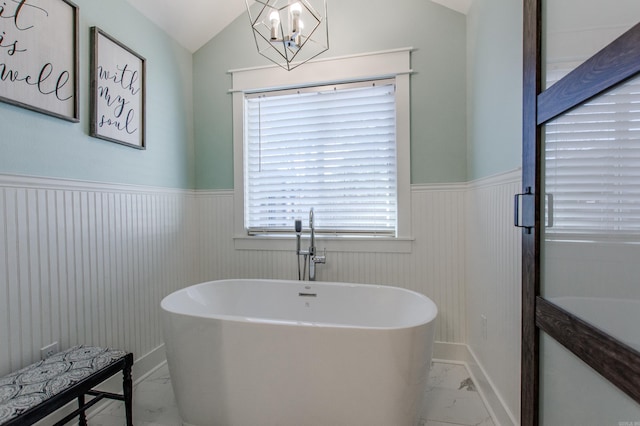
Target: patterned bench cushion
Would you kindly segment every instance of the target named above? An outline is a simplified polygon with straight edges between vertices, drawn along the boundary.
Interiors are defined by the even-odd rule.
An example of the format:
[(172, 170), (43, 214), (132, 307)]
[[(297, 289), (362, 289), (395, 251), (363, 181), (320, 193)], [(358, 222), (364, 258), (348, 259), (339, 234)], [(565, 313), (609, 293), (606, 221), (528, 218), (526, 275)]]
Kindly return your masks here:
[(51, 397), (64, 391), (70, 387), (124, 357), (127, 353), (121, 350), (87, 346), (76, 346), (0, 378), (0, 424), (13, 418), (45, 401)]

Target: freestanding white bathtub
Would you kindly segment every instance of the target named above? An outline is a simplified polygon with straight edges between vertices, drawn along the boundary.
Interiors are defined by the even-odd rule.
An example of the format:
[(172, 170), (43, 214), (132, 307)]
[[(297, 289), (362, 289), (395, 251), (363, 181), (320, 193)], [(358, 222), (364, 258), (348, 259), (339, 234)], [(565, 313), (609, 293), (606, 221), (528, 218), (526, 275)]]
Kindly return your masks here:
[(163, 327), (169, 371), (180, 414), (185, 425), (210, 426), (405, 426), (416, 425), (430, 367), (437, 309), (434, 303), (424, 295), (396, 287), (300, 281), (256, 280), (224, 280), (202, 283), (172, 293), (161, 301)]

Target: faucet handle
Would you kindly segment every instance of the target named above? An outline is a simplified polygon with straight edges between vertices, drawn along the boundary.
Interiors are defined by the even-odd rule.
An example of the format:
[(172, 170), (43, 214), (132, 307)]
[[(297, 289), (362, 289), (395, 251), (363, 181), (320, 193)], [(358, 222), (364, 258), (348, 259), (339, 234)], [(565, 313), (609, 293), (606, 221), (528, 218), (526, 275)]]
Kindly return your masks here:
[(324, 248), (323, 251), (323, 255), (317, 255), (313, 256), (313, 262), (316, 263), (325, 264), (326, 262), (326, 248)]

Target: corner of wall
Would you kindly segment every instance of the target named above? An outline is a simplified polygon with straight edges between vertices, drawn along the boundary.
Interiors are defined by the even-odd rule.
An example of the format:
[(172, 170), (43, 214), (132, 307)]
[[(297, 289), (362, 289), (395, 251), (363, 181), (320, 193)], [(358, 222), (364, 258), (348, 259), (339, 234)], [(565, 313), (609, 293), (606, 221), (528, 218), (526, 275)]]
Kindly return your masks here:
[[(497, 400), (516, 425), (520, 408), (520, 359), (521, 325), (521, 231), (513, 226), (513, 195), (518, 192), (521, 185), (521, 168), (509, 172), (471, 182), (467, 195), (467, 216), (466, 221), (467, 235), (466, 276), (468, 336), (466, 342), (473, 359), (471, 366), (483, 378), (484, 386), (492, 389), (498, 399), (488, 402), (495, 406)], [(495, 409), (497, 416), (500, 410)]]

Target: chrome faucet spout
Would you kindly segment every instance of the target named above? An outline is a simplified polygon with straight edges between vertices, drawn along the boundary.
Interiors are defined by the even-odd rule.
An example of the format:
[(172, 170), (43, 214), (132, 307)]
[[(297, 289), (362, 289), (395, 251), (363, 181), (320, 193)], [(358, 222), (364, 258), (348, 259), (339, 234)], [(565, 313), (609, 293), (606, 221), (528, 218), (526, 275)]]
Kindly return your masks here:
[[(296, 244), (296, 254), (298, 257), (298, 280), (305, 280), (307, 261), (308, 263), (309, 271), (308, 276), (308, 280), (312, 281), (316, 281), (316, 264), (320, 263), (322, 264), (326, 263), (326, 248), (322, 255), (316, 255), (315, 236), (314, 211), (312, 207), (309, 212), (309, 218), (310, 238), (308, 250), (300, 250), (300, 237), (302, 225), (299, 219), (295, 220)], [(304, 268), (302, 274), (300, 268), (300, 256), (304, 256)]]

